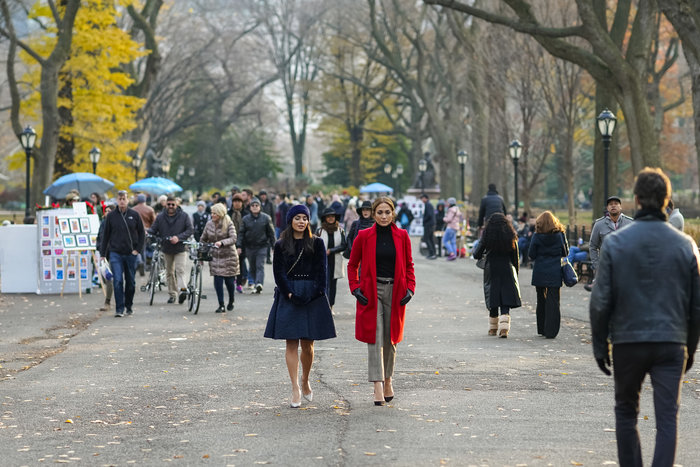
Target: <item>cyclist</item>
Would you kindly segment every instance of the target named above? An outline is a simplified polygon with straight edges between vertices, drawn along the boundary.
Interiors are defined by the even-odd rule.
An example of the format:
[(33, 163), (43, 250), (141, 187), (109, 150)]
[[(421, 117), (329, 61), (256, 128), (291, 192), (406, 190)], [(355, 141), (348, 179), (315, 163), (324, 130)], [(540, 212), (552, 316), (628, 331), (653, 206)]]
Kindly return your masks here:
[(188, 239), (194, 231), (190, 217), (178, 206), (174, 197), (168, 196), (166, 200), (166, 209), (159, 214), (148, 232), (149, 234), (169, 239), (163, 242), (162, 250), (166, 266), (169, 296), (168, 303), (174, 303), (177, 297), (181, 305), (187, 297), (185, 269), (187, 256), (186, 247), (182, 242)]
[[(206, 225), (200, 239), (203, 242), (214, 243), (215, 248), (211, 252), (212, 259), (209, 263), (210, 275), (214, 276), (214, 283), (219, 305), (215, 313), (222, 313), (226, 311), (232, 311), (234, 307), (235, 279), (239, 272), (239, 261), (237, 252), (235, 247), (237, 236), (233, 222), (226, 212), (226, 206), (221, 203), (216, 203), (211, 208), (211, 218)], [(224, 309), (224, 293), (223, 288), (224, 282), (228, 293), (228, 305)]]

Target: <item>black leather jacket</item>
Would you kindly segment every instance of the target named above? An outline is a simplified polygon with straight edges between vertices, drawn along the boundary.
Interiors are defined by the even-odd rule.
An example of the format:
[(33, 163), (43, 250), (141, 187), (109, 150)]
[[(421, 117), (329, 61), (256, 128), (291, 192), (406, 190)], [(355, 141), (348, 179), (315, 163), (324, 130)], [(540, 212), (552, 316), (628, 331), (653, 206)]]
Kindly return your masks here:
[(590, 314), (594, 357), (600, 359), (608, 355), (608, 337), (612, 344), (659, 342), (687, 344), (689, 355), (696, 351), (700, 327), (700, 282), (698, 252), (694, 239), (654, 216), (648, 215), (635, 219), (634, 223), (607, 235), (601, 251), (600, 260), (590, 304)]

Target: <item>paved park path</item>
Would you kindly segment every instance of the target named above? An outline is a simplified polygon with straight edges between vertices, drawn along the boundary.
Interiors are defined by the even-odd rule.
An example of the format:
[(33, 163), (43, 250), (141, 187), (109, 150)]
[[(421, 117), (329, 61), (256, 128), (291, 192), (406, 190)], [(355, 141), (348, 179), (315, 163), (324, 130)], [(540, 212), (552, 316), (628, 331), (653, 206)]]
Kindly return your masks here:
[[(408, 307), (404, 341), (399, 344), (394, 387), (396, 396), (388, 406), (374, 407), (371, 384), (366, 381), (366, 345), (354, 340), (354, 301), (343, 278), (338, 284), (338, 299), (334, 310), (338, 339), (316, 342), (316, 358), (312, 375), (313, 403), (303, 402), (301, 410), (289, 408), (290, 387), (284, 363), (284, 342), (262, 338), (272, 297), (273, 279), (268, 265), (266, 287), (261, 295), (237, 295), (234, 313), (214, 314), (217, 303), (210, 278), (205, 277), (207, 298), (195, 317), (182, 306), (166, 305), (167, 293), (161, 292), (152, 308), (147, 305), (145, 293), (137, 292), (134, 317), (118, 319), (98, 311), (102, 295), (66, 296), (7, 295), (0, 297), (0, 426), (1, 464), (11, 466), (65, 463), (84, 465), (330, 465), (349, 466), (372, 465), (418, 466), (431, 465), (523, 466), (616, 465), (612, 378), (601, 374), (592, 357), (587, 313), (590, 295), (580, 286), (562, 290), (562, 329), (557, 339), (547, 340), (535, 335), (534, 288), (529, 285), (531, 270), (523, 269), (519, 277), (525, 307), (512, 311), (512, 330), (508, 340), (487, 336), (487, 312), (484, 306), (480, 271), (471, 259), (452, 262), (427, 260), (416, 255), (417, 292)], [(692, 466), (700, 463), (700, 388), (697, 368), (692, 368), (683, 385), (677, 465)], [(651, 460), (655, 431), (651, 388), (646, 381), (639, 423), (647, 465)]]

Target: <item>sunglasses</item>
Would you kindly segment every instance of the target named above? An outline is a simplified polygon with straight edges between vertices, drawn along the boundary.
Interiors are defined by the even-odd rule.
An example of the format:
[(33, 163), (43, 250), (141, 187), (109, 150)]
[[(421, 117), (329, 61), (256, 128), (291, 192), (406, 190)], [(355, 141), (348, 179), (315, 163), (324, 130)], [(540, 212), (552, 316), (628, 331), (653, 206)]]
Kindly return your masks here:
[(167, 203), (166, 206), (170, 207), (174, 207), (177, 205), (174, 203)]

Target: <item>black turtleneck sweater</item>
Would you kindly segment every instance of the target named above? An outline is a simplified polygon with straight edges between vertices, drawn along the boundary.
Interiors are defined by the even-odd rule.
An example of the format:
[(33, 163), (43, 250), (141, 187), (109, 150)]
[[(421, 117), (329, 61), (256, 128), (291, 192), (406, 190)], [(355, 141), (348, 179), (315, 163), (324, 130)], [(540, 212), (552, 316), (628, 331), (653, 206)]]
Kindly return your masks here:
[(377, 237), (376, 250), (376, 265), (377, 277), (394, 278), (395, 272), (396, 251), (391, 230), (391, 224), (385, 227), (376, 224)]

